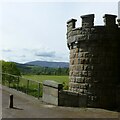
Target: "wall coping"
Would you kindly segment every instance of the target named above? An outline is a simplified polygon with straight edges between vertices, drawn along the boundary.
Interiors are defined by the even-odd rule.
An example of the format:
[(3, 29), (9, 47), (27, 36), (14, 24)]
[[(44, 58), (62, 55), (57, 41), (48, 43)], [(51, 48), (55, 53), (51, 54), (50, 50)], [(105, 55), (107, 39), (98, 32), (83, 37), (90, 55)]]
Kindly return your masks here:
[(43, 85), (46, 86), (47, 86), (58, 89), (62, 89), (63, 87), (64, 86), (60, 83), (56, 82), (52, 80), (45, 80), (44, 82), (43, 80)]

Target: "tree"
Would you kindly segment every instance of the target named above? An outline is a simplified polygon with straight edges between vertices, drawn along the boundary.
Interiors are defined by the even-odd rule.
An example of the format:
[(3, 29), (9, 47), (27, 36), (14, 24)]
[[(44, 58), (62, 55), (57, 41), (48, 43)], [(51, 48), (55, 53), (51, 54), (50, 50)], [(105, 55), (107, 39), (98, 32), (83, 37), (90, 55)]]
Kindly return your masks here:
[(21, 74), (19, 70), (14, 62), (9, 62), (1, 61), (2, 63), (2, 83), (5, 84), (5, 82), (8, 82), (10, 87), (10, 83), (18, 84), (19, 82), (19, 76), (21, 76)]

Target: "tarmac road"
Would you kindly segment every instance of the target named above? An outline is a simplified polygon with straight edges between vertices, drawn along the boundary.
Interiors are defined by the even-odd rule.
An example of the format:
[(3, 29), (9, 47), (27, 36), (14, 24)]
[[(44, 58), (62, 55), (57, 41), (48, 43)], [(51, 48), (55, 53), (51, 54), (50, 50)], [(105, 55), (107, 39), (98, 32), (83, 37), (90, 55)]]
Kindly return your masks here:
[[(33, 97), (17, 91), (12, 89), (10, 89), (6, 87), (2, 87), (2, 89), (0, 89), (1, 92), (2, 90), (2, 118), (118, 118), (118, 112), (101, 109), (89, 108), (78, 108), (66, 107), (62, 107), (58, 106), (50, 105), (43, 103), (41, 99), (39, 100)], [(14, 98), (14, 108), (10, 109), (8, 106), (9, 102), (9, 95), (12, 94), (13, 94)]]

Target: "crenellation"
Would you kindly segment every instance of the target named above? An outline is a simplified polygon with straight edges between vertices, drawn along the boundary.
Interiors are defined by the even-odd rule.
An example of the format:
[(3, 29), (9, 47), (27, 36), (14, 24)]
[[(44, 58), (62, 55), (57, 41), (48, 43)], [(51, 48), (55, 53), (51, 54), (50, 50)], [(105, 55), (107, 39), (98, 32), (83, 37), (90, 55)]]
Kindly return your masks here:
[(119, 27), (120, 25), (120, 19), (117, 19), (118, 25)]
[(103, 16), (104, 20), (105, 26), (109, 26), (107, 27), (112, 26), (112, 27), (116, 26), (116, 18), (117, 16), (116, 15), (106, 14)]
[(82, 26), (83, 28), (92, 27), (94, 26), (94, 14), (88, 14), (90, 15), (85, 15), (81, 16), (82, 20)]
[(68, 29), (67, 33), (68, 32), (75, 28), (75, 25), (77, 20), (75, 19), (69, 19), (71, 20), (67, 21), (67, 31)]

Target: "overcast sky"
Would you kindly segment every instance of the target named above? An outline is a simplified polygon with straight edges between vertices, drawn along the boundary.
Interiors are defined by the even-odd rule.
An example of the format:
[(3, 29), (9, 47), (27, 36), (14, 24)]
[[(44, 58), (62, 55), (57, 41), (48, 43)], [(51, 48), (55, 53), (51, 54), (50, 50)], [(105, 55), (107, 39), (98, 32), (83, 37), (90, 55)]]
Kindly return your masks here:
[(8, 61), (12, 61), (16, 62), (23, 63), (30, 61), (38, 60), (55, 61), (61, 61), (68, 62), (69, 60), (69, 51), (67, 47), (66, 40), (67, 42), (66, 35), (66, 23), (69, 19), (73, 18), (77, 19), (77, 27), (81, 27), (81, 20), (80, 16), (82, 15), (89, 14), (95, 14), (95, 25), (103, 25), (103, 15), (106, 14), (113, 14), (118, 15), (118, 1), (102, 2), (43, 2), (45, 3), (36, 1), (32, 2), (30, 1), (32, 0), (24, 0), (24, 2), (15, 2), (14, 0), (11, 2), (6, 0), (5, 2), (2, 2), (0, 12), (1, 19), (0, 20), (0, 34), (1, 44), (2, 42), (0, 49), (2, 53), (0, 57), (0, 59), (3, 59)]

